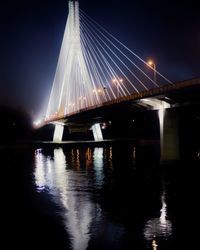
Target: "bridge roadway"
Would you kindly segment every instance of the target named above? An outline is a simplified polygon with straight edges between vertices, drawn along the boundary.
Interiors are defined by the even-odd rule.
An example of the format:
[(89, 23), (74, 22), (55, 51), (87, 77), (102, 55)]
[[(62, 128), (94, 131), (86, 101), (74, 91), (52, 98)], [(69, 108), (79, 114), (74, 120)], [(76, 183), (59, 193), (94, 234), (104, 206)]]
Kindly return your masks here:
[(155, 98), (166, 102), (170, 104), (170, 107), (174, 107), (183, 106), (191, 104), (200, 104), (200, 77), (188, 80), (177, 82), (160, 87), (155, 88), (150, 90), (139, 93), (134, 93), (131, 95), (124, 97), (120, 97), (116, 99), (111, 101), (105, 102), (100, 106), (93, 106), (86, 109), (82, 109), (77, 113), (72, 113), (64, 117), (58, 116), (52, 118), (45, 121), (44, 125), (49, 123), (56, 122), (64, 122), (65, 124), (82, 123), (94, 123), (101, 122), (112, 119), (112, 117), (116, 117), (120, 116), (122, 120), (124, 116), (129, 116), (130, 113), (139, 111), (144, 110), (152, 109), (152, 106), (145, 105), (141, 101), (142, 99)]

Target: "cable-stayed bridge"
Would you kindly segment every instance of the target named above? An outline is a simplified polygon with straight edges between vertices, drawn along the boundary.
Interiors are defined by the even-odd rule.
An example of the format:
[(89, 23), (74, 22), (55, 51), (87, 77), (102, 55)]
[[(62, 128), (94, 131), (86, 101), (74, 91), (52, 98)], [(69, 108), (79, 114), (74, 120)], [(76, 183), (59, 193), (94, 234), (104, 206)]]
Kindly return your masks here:
[[(170, 103), (169, 93), (177, 93), (180, 89), (189, 87), (199, 85), (199, 79), (195, 79), (175, 84), (168, 80), (164, 75), (157, 71), (155, 63), (150, 65), (125, 45), (92, 19), (79, 8), (79, 1), (69, 1), (68, 17), (59, 56), (53, 84), (50, 95), (46, 116), (42, 124), (46, 124), (52, 122), (57, 122), (56, 127), (54, 137), (54, 141), (62, 141), (63, 126), (57, 123), (58, 121), (66, 122), (66, 119), (77, 114), (107, 106), (128, 102), (135, 102), (142, 107), (158, 109), (168, 108), (173, 103)], [(93, 128), (95, 140), (101, 140), (102, 136), (99, 125), (94, 123)]]
[(166, 84), (172, 84), (169, 80), (162, 75), (153, 67), (143, 60), (107, 31), (90, 18), (82, 11), (80, 10), (78, 1), (69, 1), (69, 12), (61, 48), (53, 85), (50, 96), (46, 118), (48, 119), (51, 115), (65, 116), (73, 112), (78, 112), (86, 108), (99, 106), (106, 102), (108, 102), (129, 96), (134, 94), (138, 95), (142, 92), (157, 88)]

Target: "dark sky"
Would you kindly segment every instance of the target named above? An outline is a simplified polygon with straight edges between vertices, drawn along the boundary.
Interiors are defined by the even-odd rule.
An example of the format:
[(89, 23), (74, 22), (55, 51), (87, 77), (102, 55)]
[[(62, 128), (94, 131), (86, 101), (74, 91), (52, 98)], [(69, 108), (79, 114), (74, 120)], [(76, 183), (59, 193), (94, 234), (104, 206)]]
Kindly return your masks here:
[[(26, 109), (34, 116), (38, 114), (42, 109), (46, 108), (47, 102), (52, 84), (68, 11), (67, 0), (48, 1), (44, 0), (33, 0), (21, 1), (8, 0), (0, 3), (0, 103), (5, 103)], [(198, 5), (191, 1), (186, 3), (175, 1), (159, 1), (159, 3), (151, 1), (115, 0), (80, 0), (80, 8), (136, 53), (144, 59), (153, 58), (157, 66), (157, 70), (172, 81), (182, 80), (200, 76), (200, 9)]]

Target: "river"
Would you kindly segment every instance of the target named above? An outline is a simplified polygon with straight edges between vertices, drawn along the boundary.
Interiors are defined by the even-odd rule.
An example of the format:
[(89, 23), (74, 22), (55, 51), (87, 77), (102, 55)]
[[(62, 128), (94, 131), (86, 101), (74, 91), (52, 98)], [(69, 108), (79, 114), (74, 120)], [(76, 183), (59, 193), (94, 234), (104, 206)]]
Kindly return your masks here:
[[(163, 250), (182, 249), (180, 246), (181, 240), (179, 236), (183, 232), (184, 222), (187, 218), (187, 210), (182, 206), (195, 201), (190, 191), (197, 187), (196, 172), (200, 161), (188, 162), (179, 161), (161, 165), (159, 158), (159, 145), (149, 145), (137, 146), (133, 143), (110, 143), (102, 145), (69, 145), (54, 147), (50, 145), (46, 146), (11, 149), (0, 149), (1, 165), (1, 191), (2, 225), (3, 231), (2, 244), (6, 245), (6, 249), (48, 249), (71, 249), (75, 250), (116, 249), (142, 249)], [(183, 220), (181, 212), (186, 212)], [(186, 232), (191, 229), (185, 228)]]

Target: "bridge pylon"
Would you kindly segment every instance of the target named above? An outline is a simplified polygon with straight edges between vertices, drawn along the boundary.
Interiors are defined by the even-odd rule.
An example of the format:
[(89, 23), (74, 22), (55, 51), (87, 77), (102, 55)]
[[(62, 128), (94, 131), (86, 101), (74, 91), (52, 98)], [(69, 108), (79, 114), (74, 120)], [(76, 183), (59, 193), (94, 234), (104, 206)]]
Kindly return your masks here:
[(81, 36), (79, 14), (79, 1), (68, 1), (69, 9), (67, 21), (65, 29), (59, 57), (56, 71), (47, 109), (46, 118), (56, 113), (60, 113), (64, 116), (68, 114), (73, 112), (77, 112), (89, 106), (96, 105), (94, 95), (91, 94), (94, 88), (92, 80), (90, 75), (89, 70), (84, 57), (83, 45), (81, 42)]

